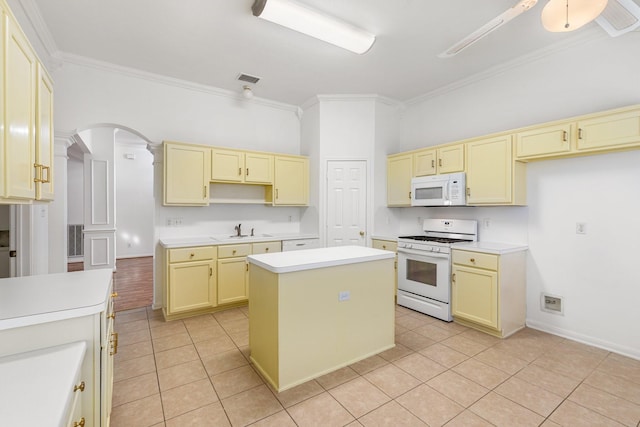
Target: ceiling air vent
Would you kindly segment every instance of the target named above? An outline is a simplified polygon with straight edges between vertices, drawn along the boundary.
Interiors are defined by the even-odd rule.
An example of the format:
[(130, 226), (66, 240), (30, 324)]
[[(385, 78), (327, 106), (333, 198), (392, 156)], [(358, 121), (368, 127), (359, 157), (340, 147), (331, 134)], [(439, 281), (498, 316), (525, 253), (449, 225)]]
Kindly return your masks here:
[(610, 0), (602, 13), (595, 21), (612, 36), (615, 37), (640, 27), (640, 0)]
[(250, 83), (252, 84), (256, 84), (260, 79), (260, 77), (258, 77), (243, 73), (240, 73), (237, 78), (237, 80)]

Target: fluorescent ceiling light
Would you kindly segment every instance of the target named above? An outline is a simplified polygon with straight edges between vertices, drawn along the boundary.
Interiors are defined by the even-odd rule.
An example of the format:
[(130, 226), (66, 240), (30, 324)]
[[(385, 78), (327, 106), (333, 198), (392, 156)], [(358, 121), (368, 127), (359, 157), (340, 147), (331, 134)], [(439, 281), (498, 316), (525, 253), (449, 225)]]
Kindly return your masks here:
[(375, 36), (350, 24), (291, 0), (255, 0), (252, 7), (253, 15), (332, 44), (358, 54), (362, 54), (368, 51), (375, 41)]
[(550, 0), (545, 6), (542, 12), (541, 18), (544, 28), (551, 32), (566, 32), (575, 30), (592, 21), (600, 15), (607, 5), (607, 0)]

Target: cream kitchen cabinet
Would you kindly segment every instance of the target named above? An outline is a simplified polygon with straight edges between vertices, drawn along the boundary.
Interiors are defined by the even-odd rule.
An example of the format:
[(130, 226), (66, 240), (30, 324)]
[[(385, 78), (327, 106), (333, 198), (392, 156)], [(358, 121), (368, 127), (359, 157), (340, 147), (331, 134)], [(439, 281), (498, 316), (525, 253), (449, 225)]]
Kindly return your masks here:
[(226, 304), (238, 302), (245, 302), (248, 298), (248, 276), (247, 278), (248, 266), (246, 260), (246, 256), (252, 254), (252, 249), (251, 244), (226, 245), (218, 247), (218, 304)]
[(413, 154), (400, 154), (388, 156), (387, 161), (387, 205), (390, 207), (402, 207), (411, 206), (411, 180), (413, 176)]
[(453, 145), (447, 145), (418, 151), (413, 154), (413, 177), (459, 172), (464, 171), (465, 163), (465, 148), (464, 144), (455, 144)]
[(474, 140), (467, 143), (467, 205), (526, 205), (526, 164), (514, 161), (512, 151), (512, 135), (504, 135), (491, 138)]
[(629, 110), (617, 110), (612, 112), (595, 115), (578, 120), (576, 125), (577, 129), (577, 135), (576, 150), (580, 153), (594, 151), (604, 151), (616, 149), (621, 149), (640, 146), (640, 108), (637, 107)]
[(380, 239), (372, 239), (372, 247), (376, 249), (387, 250), (396, 253), (394, 265), (394, 277), (395, 291), (394, 296), (397, 301), (398, 276), (397, 271), (398, 264), (397, 255), (397, 241)]
[(50, 79), (8, 7), (2, 2), (0, 6), (2, 17), (1, 29), (3, 36), (2, 52), (0, 56), (0, 65), (4, 71), (1, 75), (4, 89), (0, 102), (2, 104), (0, 122), (3, 134), (0, 138), (0, 162), (3, 172), (0, 176), (0, 203), (28, 203), (34, 200), (53, 200), (53, 120), (52, 116), (53, 86)]
[(274, 185), (265, 189), (266, 200), (274, 205), (293, 205), (304, 206), (308, 205), (309, 191), (309, 162), (307, 157), (297, 156), (275, 156), (274, 161)]
[(174, 205), (181, 206), (204, 206), (209, 204), (209, 188), (211, 161), (210, 147), (166, 141), (164, 141), (164, 182), (163, 205), (168, 206)]
[(211, 151), (211, 181), (216, 182), (223, 182), (244, 183), (270, 185), (273, 183), (274, 156), (270, 154), (213, 148)]
[[(79, 422), (81, 418), (85, 419), (85, 427), (109, 427), (113, 378), (113, 360), (118, 350), (118, 341), (114, 326), (113, 298), (117, 295), (112, 293), (112, 270), (106, 269), (80, 272), (52, 274), (44, 276), (29, 276), (0, 280), (0, 287), (6, 290), (7, 298), (0, 300), (0, 312), (5, 313), (0, 320), (0, 356), (4, 356), (84, 341), (86, 348), (80, 371), (78, 387), (84, 381), (84, 390), (77, 394), (79, 411), (71, 421)], [(27, 412), (24, 424), (30, 424)], [(55, 364), (47, 368), (55, 369)]]
[(166, 250), (167, 265), (165, 295), (166, 299), (163, 305), (165, 318), (170, 319), (185, 313), (192, 313), (209, 309), (217, 306), (216, 271), (217, 248), (213, 246), (203, 246), (201, 247), (190, 247), (171, 249)]
[(526, 305), (525, 276), (526, 263), (524, 250), (501, 254), (497, 254), (456, 249), (452, 250), (452, 313), (455, 321), (498, 337), (507, 337), (525, 326)]
[(572, 150), (572, 143), (575, 133), (575, 126), (568, 122), (538, 127), (533, 129), (515, 133), (515, 143), (516, 149), (515, 158), (518, 160), (527, 160), (550, 157), (568, 153)]

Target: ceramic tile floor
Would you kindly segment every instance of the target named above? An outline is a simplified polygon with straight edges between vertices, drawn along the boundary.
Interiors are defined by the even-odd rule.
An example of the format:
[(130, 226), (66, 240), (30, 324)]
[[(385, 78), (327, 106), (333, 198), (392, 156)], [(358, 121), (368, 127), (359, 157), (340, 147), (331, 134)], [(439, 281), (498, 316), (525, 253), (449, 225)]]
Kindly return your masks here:
[(456, 324), (444, 322), (401, 307), (396, 307), (396, 347), (392, 349), (281, 393), (274, 392), (254, 370), (248, 359), (248, 309), (243, 308), (166, 323), (159, 312), (143, 308), (117, 313), (116, 322), (120, 345), (116, 357), (112, 427), (179, 426), (398, 426), (640, 426), (640, 361), (527, 328), (504, 341)]

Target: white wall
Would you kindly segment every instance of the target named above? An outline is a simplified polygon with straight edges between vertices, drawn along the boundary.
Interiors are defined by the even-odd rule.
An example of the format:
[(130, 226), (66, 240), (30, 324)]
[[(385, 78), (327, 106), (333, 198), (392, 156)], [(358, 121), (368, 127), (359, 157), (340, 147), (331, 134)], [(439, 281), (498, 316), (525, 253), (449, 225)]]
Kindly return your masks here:
[(118, 133), (116, 133), (115, 157), (116, 201), (116, 258), (127, 258), (153, 255), (154, 249), (154, 226), (153, 222), (154, 214), (153, 179), (153, 156), (142, 143), (118, 143)]
[(67, 218), (68, 224), (84, 224), (83, 209), (83, 202), (84, 198), (83, 194), (84, 190), (83, 178), (83, 161), (72, 157), (68, 159), (67, 166)]
[[(417, 229), (417, 216), (426, 215), (492, 219), (490, 229), (480, 228), (480, 239), (529, 243), (527, 270), (527, 324), (531, 326), (640, 358), (640, 337), (636, 325), (640, 324), (640, 313), (633, 302), (640, 300), (640, 275), (632, 259), (638, 252), (637, 240), (640, 203), (638, 192), (640, 152), (634, 152), (528, 163), (528, 207), (509, 207), (438, 209), (409, 208), (402, 211), (404, 229)], [(640, 33), (635, 32), (616, 38), (592, 37), (565, 50), (546, 55), (535, 61), (506, 69), (499, 74), (410, 105), (404, 115), (400, 151), (437, 144), (548, 121), (640, 103), (640, 56), (636, 54), (640, 41)], [(566, 297), (564, 317), (543, 313), (539, 307), (540, 292), (544, 291)], [(577, 221), (587, 223), (587, 236), (576, 236), (574, 226)], [(635, 224), (616, 231), (627, 220)]]

